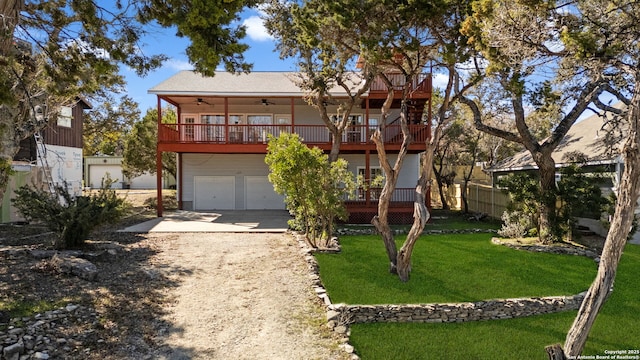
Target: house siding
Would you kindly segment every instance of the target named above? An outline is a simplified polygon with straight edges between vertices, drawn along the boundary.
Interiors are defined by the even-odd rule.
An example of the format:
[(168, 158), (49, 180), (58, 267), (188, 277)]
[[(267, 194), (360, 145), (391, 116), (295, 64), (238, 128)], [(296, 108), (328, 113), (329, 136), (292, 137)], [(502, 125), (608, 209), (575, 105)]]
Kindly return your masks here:
[(194, 186), (194, 177), (199, 176), (235, 176), (235, 209), (244, 211), (246, 202), (245, 197), (245, 176), (267, 176), (269, 172), (268, 166), (264, 163), (264, 155), (258, 154), (249, 154), (245, 155), (231, 154), (185, 154), (182, 156), (183, 166), (183, 182), (181, 178), (183, 189), (183, 206), (185, 210), (193, 210)]
[[(415, 188), (419, 174), (419, 154), (407, 154), (404, 160), (402, 168), (401, 168), (396, 187), (399, 188)], [(339, 156), (348, 161), (348, 170), (357, 175), (357, 169), (360, 167), (365, 167), (365, 156), (362, 154), (345, 154)], [(370, 167), (380, 167), (379, 162), (377, 158), (377, 154), (371, 154)], [(394, 164), (397, 158), (397, 154), (388, 154), (389, 163)]]
[[(269, 170), (264, 161), (264, 155), (258, 154), (183, 154), (182, 158), (183, 166), (182, 197), (184, 210), (194, 210), (194, 179), (198, 176), (233, 176), (235, 180), (235, 210), (246, 210), (247, 199), (245, 199), (246, 189), (246, 177), (253, 176), (268, 176)], [(419, 154), (407, 154), (397, 184), (397, 188), (411, 188), (415, 187), (419, 172)], [(365, 156), (361, 154), (346, 154), (341, 156), (349, 162), (348, 169), (356, 175), (358, 167), (365, 167)], [(389, 155), (389, 161), (393, 163), (396, 159), (397, 155)], [(371, 163), (372, 167), (379, 166), (377, 159)]]

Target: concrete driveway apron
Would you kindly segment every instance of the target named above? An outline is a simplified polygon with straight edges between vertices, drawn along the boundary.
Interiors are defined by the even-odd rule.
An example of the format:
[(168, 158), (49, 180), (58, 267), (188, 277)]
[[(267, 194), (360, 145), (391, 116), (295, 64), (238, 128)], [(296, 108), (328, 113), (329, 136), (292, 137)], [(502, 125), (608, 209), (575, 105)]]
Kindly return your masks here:
[(281, 233), (286, 231), (288, 227), (287, 222), (291, 218), (288, 212), (284, 210), (231, 210), (204, 212), (185, 211), (180, 210), (173, 212), (167, 212), (164, 217), (154, 219), (128, 227), (118, 231), (125, 232), (136, 232), (140, 233), (163, 232), (246, 232)]

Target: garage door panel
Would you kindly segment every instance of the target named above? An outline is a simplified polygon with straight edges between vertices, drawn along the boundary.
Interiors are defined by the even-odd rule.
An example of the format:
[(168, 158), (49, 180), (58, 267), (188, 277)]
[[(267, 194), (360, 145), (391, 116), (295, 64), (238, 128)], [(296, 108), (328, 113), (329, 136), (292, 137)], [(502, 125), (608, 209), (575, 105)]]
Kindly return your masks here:
[(230, 210), (235, 209), (235, 176), (194, 176), (194, 210)]
[(118, 189), (122, 188), (123, 175), (122, 174), (122, 169), (120, 165), (94, 165), (90, 167), (89, 180), (90, 184), (88, 185), (92, 188), (101, 188), (103, 178), (105, 178), (108, 173), (111, 179), (115, 181), (110, 187)]
[(246, 209), (251, 210), (274, 209), (285, 209), (284, 201), (284, 197), (278, 194), (274, 191), (273, 186), (268, 180), (267, 176), (246, 176), (245, 179)]

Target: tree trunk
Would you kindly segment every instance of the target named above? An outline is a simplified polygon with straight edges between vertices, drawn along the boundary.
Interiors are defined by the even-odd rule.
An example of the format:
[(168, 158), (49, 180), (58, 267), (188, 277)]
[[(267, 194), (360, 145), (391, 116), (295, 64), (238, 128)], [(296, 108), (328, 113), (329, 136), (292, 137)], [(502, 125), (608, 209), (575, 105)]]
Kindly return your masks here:
[[(0, 104), (0, 200), (4, 196), (11, 172), (11, 165), (13, 158), (19, 149), (15, 140), (15, 121), (18, 116), (10, 104), (1, 99)], [(1, 26), (4, 28), (0, 32), (0, 76), (4, 78), (3, 81), (10, 81), (15, 77), (9, 71), (9, 64), (12, 60), (14, 31), (19, 19), (19, 13), (24, 5), (24, 0), (4, 0), (0, 2), (0, 14), (2, 18)]]
[(628, 110), (628, 116), (629, 134), (623, 150), (624, 160), (624, 172), (620, 184), (614, 216), (603, 249), (596, 277), (589, 289), (582, 303), (577, 316), (566, 337), (564, 353), (569, 358), (577, 358), (582, 352), (589, 333), (603, 304), (612, 290), (620, 258), (632, 224), (639, 194), (640, 168), (639, 160), (640, 142), (639, 124), (640, 118), (640, 77), (637, 77), (635, 83), (635, 92)]
[(443, 188), (443, 184), (440, 176), (437, 172), (436, 175), (436, 180), (438, 188), (438, 190), (443, 210), (449, 210), (450, 208), (446, 199), (446, 197)]
[(381, 235), (384, 243), (386, 252), (390, 262), (389, 272), (393, 274), (397, 274), (397, 249), (394, 237), (388, 221), (388, 211), (391, 198), (396, 186), (398, 173), (408, 149), (408, 145), (409, 141), (407, 137), (408, 129), (406, 125), (406, 105), (403, 100), (401, 114), (401, 120), (403, 135), (403, 142), (396, 161), (395, 165), (392, 167), (388, 159), (381, 131), (385, 128), (389, 112), (394, 96), (393, 84), (382, 73), (381, 77), (387, 85), (388, 89), (387, 97), (381, 109), (381, 124), (371, 136), (371, 139), (376, 146), (379, 163), (385, 174), (385, 181), (378, 200), (378, 213), (371, 221)]
[(430, 217), (430, 214), (426, 205), (427, 194), (430, 190), (429, 182), (431, 177), (431, 164), (433, 160), (433, 150), (429, 145), (422, 159), (422, 174), (419, 179), (416, 188), (416, 198), (414, 204), (414, 221), (405, 241), (397, 256), (397, 272), (400, 280), (404, 282), (408, 281), (411, 269), (411, 258), (413, 249), (417, 240), (422, 233), (426, 224)]
[(461, 197), (463, 209), (462, 209), (464, 214), (469, 214), (467, 193), (468, 185), (469, 180), (465, 178), (462, 185), (461, 193)]
[(386, 252), (390, 261), (389, 272), (393, 274), (397, 274), (397, 249), (392, 231), (388, 222), (388, 211), (390, 198), (393, 191), (393, 189), (389, 190), (389, 188), (393, 188), (395, 186), (388, 185), (386, 181), (378, 201), (378, 214), (372, 218), (372, 223), (381, 235), (384, 243)]
[(544, 244), (550, 244), (558, 240), (554, 230), (555, 222), (556, 184), (555, 186), (555, 163), (549, 151), (545, 152), (538, 152), (533, 156), (539, 168), (540, 180), (540, 193), (541, 195), (539, 207), (539, 240)]

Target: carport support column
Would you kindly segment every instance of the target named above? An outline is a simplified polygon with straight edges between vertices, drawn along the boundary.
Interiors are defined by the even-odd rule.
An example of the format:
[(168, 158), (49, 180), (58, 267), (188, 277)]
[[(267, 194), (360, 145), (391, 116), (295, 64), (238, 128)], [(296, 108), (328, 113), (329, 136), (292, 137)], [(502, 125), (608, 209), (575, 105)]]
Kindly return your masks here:
[[(160, 140), (160, 136), (158, 136), (158, 141), (156, 149), (156, 176), (157, 198), (157, 217), (162, 217), (163, 215), (162, 187), (162, 153), (159, 142)], [(161, 100), (159, 96), (157, 98), (157, 112), (158, 116), (157, 120), (158, 126), (158, 135), (160, 135), (162, 119), (162, 115)]]

